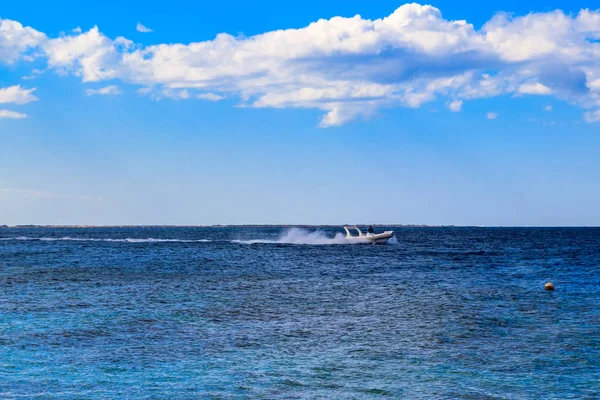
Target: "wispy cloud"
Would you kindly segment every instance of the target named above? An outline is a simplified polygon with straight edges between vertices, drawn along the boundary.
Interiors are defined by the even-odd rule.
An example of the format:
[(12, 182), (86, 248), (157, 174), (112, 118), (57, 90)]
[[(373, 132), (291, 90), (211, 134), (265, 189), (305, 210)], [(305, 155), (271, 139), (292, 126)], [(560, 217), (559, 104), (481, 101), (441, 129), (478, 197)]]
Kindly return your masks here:
[(0, 109), (0, 119), (24, 119), (28, 117), (27, 114), (17, 112), (3, 109)]
[(589, 123), (591, 123), (600, 122), (600, 110), (595, 110), (597, 111), (589, 111), (584, 114), (584, 120)]
[(545, 105), (544, 110), (548, 112), (552, 111), (553, 107), (550, 105), (547, 106), (546, 107)]
[(213, 93), (209, 93), (201, 93), (197, 95), (196, 96), (197, 99), (199, 99), (211, 101), (218, 101), (223, 99), (226, 97)]
[(97, 196), (77, 195), (51, 192), (32, 189), (4, 188), (0, 188), (0, 196), (5, 197), (15, 197), (23, 199), (46, 200), (54, 200), (58, 199), (69, 200), (92, 201), (102, 201), (102, 197)]
[(145, 33), (149, 33), (153, 32), (153, 30), (145, 26), (139, 22), (138, 21), (136, 28), (137, 31), (140, 32)]
[(462, 100), (456, 100), (451, 102), (450, 102), (448, 106), (449, 109), (454, 112), (460, 112), (462, 108), (463, 102)]
[(104, 87), (97, 89), (87, 89), (86, 91), (86, 96), (101, 95), (114, 96), (122, 93), (119, 87), (115, 85), (112, 85)]
[(489, 112), (486, 114), (486, 118), (490, 120), (494, 120), (497, 119), (498, 115), (498, 113), (494, 112)]
[(33, 69), (29, 75), (22, 76), (21, 79), (24, 80), (31, 80), (35, 79), (44, 72), (44, 70), (34, 69)]

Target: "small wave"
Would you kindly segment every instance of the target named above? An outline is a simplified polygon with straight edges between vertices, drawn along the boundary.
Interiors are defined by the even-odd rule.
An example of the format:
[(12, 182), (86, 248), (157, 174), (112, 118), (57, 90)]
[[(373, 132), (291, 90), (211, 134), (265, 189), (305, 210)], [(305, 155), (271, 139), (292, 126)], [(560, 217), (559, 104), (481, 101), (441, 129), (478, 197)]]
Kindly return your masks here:
[(147, 238), (88, 238), (66, 237), (54, 238), (56, 237), (39, 237), (39, 238), (23, 236), (18, 237), (0, 238), (0, 240), (7, 241), (13, 240), (28, 241), (71, 241), (94, 242), (114, 242), (137, 243), (161, 243), (166, 242), (170, 243), (174, 242), (189, 243), (198, 243), (211, 242), (211, 240), (205, 239), (192, 240), (180, 239), (169, 239)]
[(346, 240), (344, 234), (338, 232), (333, 238), (328, 236), (323, 232), (318, 230), (312, 232), (305, 229), (297, 228), (291, 228), (283, 232), (277, 240), (260, 239), (246, 240), (232, 240), (233, 243), (246, 244), (285, 244), (308, 245), (323, 245), (346, 244), (357, 243)]

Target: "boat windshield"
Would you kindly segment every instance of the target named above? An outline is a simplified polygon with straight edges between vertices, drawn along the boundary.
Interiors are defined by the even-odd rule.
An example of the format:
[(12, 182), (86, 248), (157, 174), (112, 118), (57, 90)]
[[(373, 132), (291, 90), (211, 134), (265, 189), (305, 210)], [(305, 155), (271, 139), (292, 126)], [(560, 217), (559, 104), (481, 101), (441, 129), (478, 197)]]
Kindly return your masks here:
[[(361, 230), (356, 226), (344, 226), (347, 236), (363, 236), (363, 234)], [(355, 234), (354, 234), (350, 231), (354, 231), (357, 233)]]

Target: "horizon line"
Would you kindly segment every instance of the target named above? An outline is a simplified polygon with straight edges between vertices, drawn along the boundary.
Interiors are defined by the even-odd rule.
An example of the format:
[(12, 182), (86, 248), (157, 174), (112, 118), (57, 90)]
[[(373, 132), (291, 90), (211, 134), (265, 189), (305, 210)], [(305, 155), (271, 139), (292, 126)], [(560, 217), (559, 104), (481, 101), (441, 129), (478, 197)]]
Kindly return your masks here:
[(442, 224), (438, 225), (432, 224), (370, 224), (365, 224), (222, 224), (200, 225), (159, 224), (110, 224), (106, 225), (68, 224), (63, 225), (59, 224), (20, 224), (12, 225), (0, 224), (0, 228), (7, 229), (42, 228), (66, 228), (70, 229), (85, 228), (245, 228), (260, 227), (287, 228), (300, 227), (298, 228), (341, 227), (348, 225), (381, 227), (420, 228), (519, 228), (600, 228), (600, 225), (472, 225)]

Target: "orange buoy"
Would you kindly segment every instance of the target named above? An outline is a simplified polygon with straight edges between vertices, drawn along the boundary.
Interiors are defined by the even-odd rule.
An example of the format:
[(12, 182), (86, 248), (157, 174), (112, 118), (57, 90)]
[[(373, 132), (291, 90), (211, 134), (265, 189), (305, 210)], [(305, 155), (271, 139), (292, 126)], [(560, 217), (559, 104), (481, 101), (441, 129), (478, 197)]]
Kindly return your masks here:
[(550, 291), (555, 289), (554, 284), (550, 282), (549, 282), (545, 284), (545, 288), (546, 290), (550, 290)]

